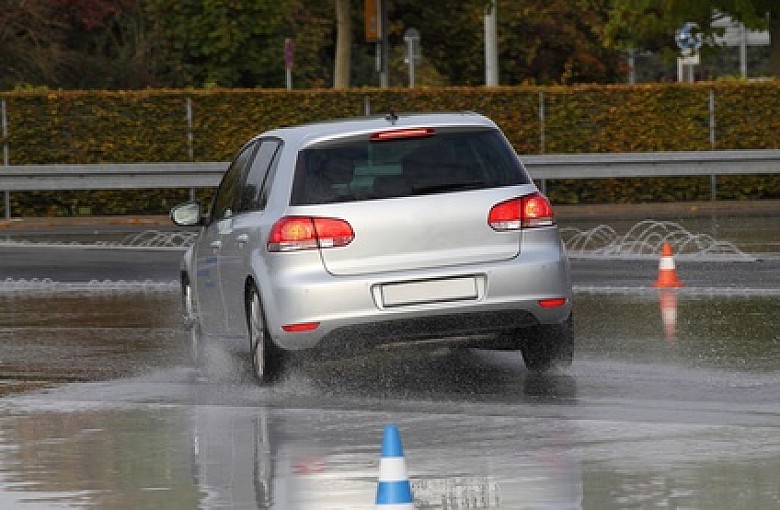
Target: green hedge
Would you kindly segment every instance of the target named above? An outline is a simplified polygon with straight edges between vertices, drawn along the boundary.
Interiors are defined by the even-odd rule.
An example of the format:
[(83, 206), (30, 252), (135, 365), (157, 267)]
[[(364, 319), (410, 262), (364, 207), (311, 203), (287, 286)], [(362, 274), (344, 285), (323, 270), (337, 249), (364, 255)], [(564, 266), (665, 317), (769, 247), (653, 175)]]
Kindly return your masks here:
[[(780, 149), (780, 81), (752, 83), (736, 82), (615, 86), (387, 89), (321, 90), (155, 90), (126, 92), (52, 91), (0, 93), (7, 109), (7, 143), (11, 164), (189, 161), (229, 160), (239, 145), (254, 134), (282, 125), (375, 113), (419, 111), (472, 110), (488, 115), (500, 125), (520, 154), (748, 149)], [(186, 190), (164, 190), (137, 192), (12, 193), (13, 215), (141, 213), (159, 212), (188, 194)], [(557, 203), (636, 201), (705, 200), (709, 198), (709, 179), (683, 177), (668, 179), (575, 180), (548, 182), (548, 194)], [(777, 175), (719, 178), (719, 198), (738, 199), (780, 198), (780, 179)], [(714, 147), (711, 138), (711, 98), (714, 102)], [(192, 111), (191, 124), (187, 122), (187, 104)]]

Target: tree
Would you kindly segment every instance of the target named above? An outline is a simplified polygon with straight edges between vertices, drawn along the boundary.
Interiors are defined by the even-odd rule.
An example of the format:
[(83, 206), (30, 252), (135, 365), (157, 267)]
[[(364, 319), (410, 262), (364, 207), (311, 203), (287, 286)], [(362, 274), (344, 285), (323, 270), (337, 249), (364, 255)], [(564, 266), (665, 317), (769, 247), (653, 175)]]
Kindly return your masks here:
[(69, 88), (135, 89), (162, 85), (159, 69), (163, 67), (158, 50), (160, 45), (159, 34), (144, 8), (145, 0), (120, 0), (116, 1), (92, 0), (71, 0), (71, 28), (66, 45), (80, 57), (69, 70)]
[[(7, 8), (0, 12), (0, 88), (30, 85), (60, 88), (229, 87), (284, 87), (285, 81), (283, 50), (286, 37), (295, 43), (294, 84), (304, 88), (378, 84), (373, 44), (363, 42), (363, 0), (59, 0), (7, 0)], [(619, 80), (617, 50), (599, 44), (607, 17), (607, 0), (498, 0), (499, 62), (502, 84), (606, 82)], [(447, 3), (445, 13), (440, 2), (426, 0), (387, 0), (390, 85), (406, 85), (407, 67), (403, 62), (405, 29), (415, 26), (421, 33), (422, 60), (416, 68), (418, 85), (482, 85), (484, 81), (484, 12), (489, 0), (463, 0)]]
[(663, 50), (676, 52), (673, 40), (674, 33), (684, 22), (697, 22), (704, 36), (710, 40), (716, 29), (712, 27), (713, 22), (723, 15), (727, 15), (743, 23), (750, 29), (769, 30), (771, 36), (770, 56), (768, 70), (771, 75), (780, 77), (780, 2), (773, 0), (610, 0), (609, 19), (605, 27), (603, 42), (610, 47), (623, 49), (640, 48), (656, 51)]
[(622, 81), (622, 72), (619, 52), (604, 47), (601, 41), (601, 34), (607, 19), (606, 0), (526, 0), (522, 1), (502, 0), (499, 4), (499, 35), (500, 61), (502, 81), (510, 83), (521, 83), (526, 82), (547, 84), (602, 83)]
[[(621, 79), (619, 53), (602, 45), (600, 36), (607, 18), (606, 0), (498, 0), (499, 75), (503, 84), (540, 83), (614, 82)], [(484, 83), (484, 15), (487, 2), (483, 0), (467, 0), (448, 4), (446, 17), (441, 14), (441, 5), (434, 2), (419, 0), (396, 0), (391, 11), (391, 43), (402, 44), (401, 37), (406, 26), (414, 26), (421, 30), (423, 58), (431, 63), (447, 82), (454, 85), (480, 85)]]
[(770, 53), (768, 67), (768, 71), (770, 75), (780, 78), (780, 3), (776, 0), (720, 0), (712, 2), (714, 8), (741, 22), (748, 28), (760, 30), (769, 30), (771, 39), (770, 44)]
[(291, 0), (250, 0), (239, 2), (232, 0), (147, 0), (150, 16), (159, 23), (169, 68), (166, 76), (169, 86), (280, 87), (284, 87), (285, 77), (283, 51), (285, 38), (293, 38), (295, 45), (295, 82), (310, 86), (322, 85), (323, 79), (328, 73), (322, 71), (323, 41), (329, 42), (332, 32), (332, 7), (327, 9), (322, 1), (307, 3)]
[(69, 26), (60, 17), (56, 16), (55, 7), (52, 3), (45, 0), (28, 0), (23, 2), (9, 2), (0, 12), (0, 88), (8, 89), (26, 85), (39, 85), (58, 81), (60, 73), (59, 64), (69, 56), (65, 43)]
[(339, 89), (348, 88), (350, 84), (351, 60), (352, 30), (352, 17), (350, 0), (335, 0), (336, 11), (337, 35), (335, 57), (334, 88)]
[(0, 88), (7, 89), (28, 86), (44, 86), (70, 89), (111, 88), (136, 88), (159, 85), (156, 74), (154, 33), (149, 32), (146, 14), (142, 7), (143, 0), (64, 0), (57, 2), (42, 0), (10, 1), (0, 13)]

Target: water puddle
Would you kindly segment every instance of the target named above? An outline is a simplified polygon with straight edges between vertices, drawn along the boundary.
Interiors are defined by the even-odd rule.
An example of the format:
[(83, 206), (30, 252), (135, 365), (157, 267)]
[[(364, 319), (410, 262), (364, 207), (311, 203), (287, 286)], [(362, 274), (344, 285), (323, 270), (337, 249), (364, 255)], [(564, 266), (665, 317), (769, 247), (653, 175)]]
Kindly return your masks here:
[[(422, 356), (405, 353), (403, 362), (380, 355), (353, 360), (313, 361), (276, 387), (261, 389), (246, 381), (248, 367), (233, 375), (217, 362), (218, 380), (198, 381), (188, 363), (178, 292), (148, 292), (147, 282), (93, 282), (90, 287), (109, 291), (0, 293), (0, 366), (4, 374), (100, 381), (0, 399), (0, 508), (142, 508), (353, 509), (374, 507), (382, 429), (390, 421), (399, 425), (417, 509), (481, 508), (749, 508), (759, 510), (777, 508), (780, 437), (775, 423), (778, 358), (776, 299), (677, 296), (673, 301), (656, 290), (630, 295), (583, 295), (574, 302), (579, 353), (566, 389), (560, 388), (552, 400), (526, 394), (531, 386), (515, 356), (510, 364), (505, 353)], [(683, 409), (698, 406), (709, 412), (706, 419), (677, 420)], [(763, 426), (729, 425), (710, 418), (750, 421), (762, 409)], [(549, 377), (539, 381), (540, 391), (552, 391)]]
[(169, 367), (178, 363), (188, 363), (189, 358), (181, 324), (180, 297), (178, 292), (165, 291), (161, 287), (146, 283), (132, 288), (128, 282), (120, 286), (115, 282), (91, 286), (87, 291), (76, 286), (51, 282), (35, 291), (0, 292), (0, 379), (6, 382), (5, 390), (48, 382), (100, 380), (147, 372), (160, 367)]
[(780, 368), (780, 324), (776, 311), (778, 299), (774, 296), (742, 296), (738, 295), (681, 293), (681, 289), (652, 289), (645, 292), (619, 293), (579, 294), (574, 302), (574, 311), (578, 356), (643, 363), (661, 363), (671, 367), (702, 368), (728, 371), (737, 370), (741, 373), (765, 374), (770, 380)]

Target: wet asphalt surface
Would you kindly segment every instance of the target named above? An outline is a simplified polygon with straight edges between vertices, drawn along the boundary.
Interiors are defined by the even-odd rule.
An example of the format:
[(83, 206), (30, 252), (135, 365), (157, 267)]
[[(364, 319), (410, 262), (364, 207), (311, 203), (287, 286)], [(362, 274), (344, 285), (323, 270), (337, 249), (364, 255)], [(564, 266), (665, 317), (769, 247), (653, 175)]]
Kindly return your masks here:
[[(638, 508), (767, 509), (780, 507), (780, 329), (777, 311), (780, 294), (780, 258), (765, 249), (752, 262), (678, 259), (678, 273), (687, 286), (676, 291), (652, 289), (658, 263), (651, 259), (573, 258), (577, 352), (572, 369), (540, 375), (526, 372), (517, 353), (434, 350), (380, 352), (341, 359), (302, 358), (274, 385), (259, 388), (251, 379), (246, 356), (211, 344), (204, 365), (193, 367), (180, 323), (180, 303), (175, 281), (181, 251), (2, 245), (0, 249), (0, 373), (6, 395), (0, 399), (0, 508), (373, 508), (383, 426), (396, 422), (401, 431), (416, 508)], [(771, 246), (777, 239), (774, 219), (746, 219), (732, 230), (750, 232), (741, 246)], [(728, 226), (722, 238), (741, 240)]]

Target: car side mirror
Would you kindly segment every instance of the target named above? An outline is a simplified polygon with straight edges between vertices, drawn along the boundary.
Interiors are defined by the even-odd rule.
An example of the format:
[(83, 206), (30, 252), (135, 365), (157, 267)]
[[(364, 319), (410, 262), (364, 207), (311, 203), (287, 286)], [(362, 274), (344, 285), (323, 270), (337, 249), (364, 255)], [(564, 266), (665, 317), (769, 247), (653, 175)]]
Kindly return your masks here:
[(196, 226), (203, 225), (201, 205), (197, 202), (187, 202), (173, 208), (170, 213), (170, 217), (174, 224), (181, 226)]

